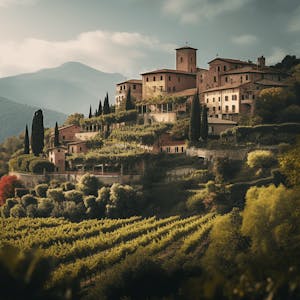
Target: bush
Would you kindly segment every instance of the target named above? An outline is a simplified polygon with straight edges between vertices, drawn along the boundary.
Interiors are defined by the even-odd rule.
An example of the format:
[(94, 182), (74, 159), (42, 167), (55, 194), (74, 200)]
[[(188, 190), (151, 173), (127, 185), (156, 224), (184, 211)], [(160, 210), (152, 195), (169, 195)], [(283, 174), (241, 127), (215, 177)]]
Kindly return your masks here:
[(83, 193), (80, 192), (75, 190), (70, 190), (72, 191), (68, 191), (64, 193), (65, 199), (68, 201), (72, 201), (76, 203), (79, 203), (83, 201)]
[(10, 217), (19, 218), (27, 217), (26, 216), (26, 212), (22, 205), (20, 204), (15, 205), (13, 208), (10, 209)]
[(9, 218), (10, 216), (10, 210), (11, 208), (6, 204), (4, 204), (4, 205), (0, 207), (0, 214), (2, 218)]
[(54, 207), (54, 205), (53, 201), (47, 198), (40, 198), (38, 202), (38, 206), (37, 208), (38, 212), (38, 216), (41, 217), (50, 217), (52, 211)]
[(11, 198), (10, 198), (6, 200), (6, 205), (10, 208), (14, 207), (15, 205), (19, 203), (17, 199)]
[(206, 196), (207, 196), (207, 191), (205, 190), (200, 191), (200, 192), (193, 195), (188, 198), (186, 202), (186, 206), (189, 211), (194, 212), (200, 213), (204, 211), (205, 207), (204, 202), (203, 202)]
[(227, 181), (229, 180), (240, 170), (241, 166), (241, 162), (236, 160), (231, 160), (227, 158), (218, 158), (214, 161), (213, 170), (214, 172), (216, 177), (216, 181), (219, 182)]
[(30, 160), (29, 167), (29, 171), (33, 173), (41, 174), (45, 171), (48, 172), (52, 172), (56, 169), (55, 168), (54, 164), (45, 159), (35, 159), (31, 161)]
[(263, 150), (256, 150), (249, 153), (248, 154), (247, 159), (247, 163), (250, 168), (268, 168), (272, 166), (276, 161), (276, 160), (272, 152), (271, 151)]
[(75, 202), (71, 201), (67, 201), (63, 203), (64, 211), (63, 215), (64, 217), (69, 219), (72, 221), (78, 221), (82, 220), (85, 212), (85, 208), (82, 202), (77, 204)]
[(61, 187), (61, 181), (57, 179), (52, 179), (50, 182), (50, 183), (49, 187), (53, 189), (55, 189)]
[(40, 184), (36, 186), (35, 189), (36, 194), (38, 197), (45, 198), (46, 196), (47, 191), (48, 189), (48, 185), (46, 184)]
[(83, 192), (84, 195), (92, 195), (97, 196), (98, 189), (100, 188), (102, 184), (100, 182), (97, 177), (93, 176), (88, 173), (82, 176), (78, 185), (78, 189)]
[(96, 197), (94, 196), (88, 196), (84, 198), (84, 204), (86, 208), (93, 207), (97, 206), (96, 205)]
[(31, 204), (27, 206), (26, 209), (26, 216), (32, 218), (38, 217), (38, 212), (37, 205)]
[(24, 195), (21, 199), (21, 203), (25, 208), (30, 205), (37, 205), (37, 199), (31, 195), (29, 193), (28, 195)]
[(60, 202), (64, 201), (64, 195), (62, 189), (58, 188), (55, 189), (48, 189), (46, 194), (48, 199), (49, 198), (53, 200), (53, 201)]
[(18, 180), (16, 176), (15, 176), (5, 175), (7, 176), (2, 176), (0, 180), (0, 205), (3, 205), (5, 202), (7, 198), (14, 197), (15, 192), (15, 188), (20, 187), (22, 187), (22, 183)]
[(61, 189), (62, 187), (63, 191), (67, 191), (74, 190), (75, 188), (75, 184), (72, 183), (72, 182), (66, 181), (68, 182), (65, 182), (61, 184)]
[(25, 195), (30, 194), (30, 190), (25, 188), (15, 188), (15, 197), (21, 198), (21, 197)]

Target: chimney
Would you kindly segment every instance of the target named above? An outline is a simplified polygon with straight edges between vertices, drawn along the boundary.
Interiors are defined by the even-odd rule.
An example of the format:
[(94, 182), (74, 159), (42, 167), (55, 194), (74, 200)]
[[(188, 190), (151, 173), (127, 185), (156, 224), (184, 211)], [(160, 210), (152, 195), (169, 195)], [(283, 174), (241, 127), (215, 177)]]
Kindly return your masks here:
[(263, 68), (265, 67), (265, 57), (263, 56), (259, 57), (258, 56), (257, 62), (258, 68), (262, 69)]

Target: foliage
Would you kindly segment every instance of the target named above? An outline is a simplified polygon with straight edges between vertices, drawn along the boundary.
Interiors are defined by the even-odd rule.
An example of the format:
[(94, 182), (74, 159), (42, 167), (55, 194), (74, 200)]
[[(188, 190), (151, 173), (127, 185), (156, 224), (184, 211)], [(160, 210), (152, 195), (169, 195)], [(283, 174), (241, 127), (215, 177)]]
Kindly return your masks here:
[(27, 217), (26, 216), (26, 212), (24, 208), (21, 204), (18, 204), (14, 206), (10, 209), (10, 217), (19, 218)]
[(148, 98), (137, 102), (136, 105), (140, 105), (155, 104), (165, 104), (169, 103), (178, 104), (182, 104), (186, 102), (187, 101), (187, 97), (168, 96), (159, 95), (157, 96)]
[(300, 139), (298, 138), (296, 145), (291, 146), (286, 152), (279, 156), (279, 163), (281, 172), (287, 177), (289, 184), (294, 185), (299, 185), (300, 183)]
[(79, 203), (83, 201), (83, 193), (79, 191), (75, 190), (71, 190), (66, 192), (65, 191), (64, 196), (67, 201), (71, 201), (77, 203)]
[(30, 172), (40, 174), (44, 172), (53, 172), (55, 168), (54, 164), (49, 161), (45, 159), (35, 159), (31, 161), (29, 165), (29, 170)]
[(75, 113), (70, 115), (69, 115), (64, 124), (65, 125), (75, 125), (79, 126), (80, 124), (81, 119), (84, 119), (84, 115), (79, 113)]
[(188, 139), (189, 127), (189, 119), (187, 118), (179, 120), (177, 120), (177, 121), (173, 126), (170, 132), (172, 138), (176, 139), (174, 140), (179, 140)]
[(24, 140), (24, 152), (22, 153), (27, 154), (31, 153), (30, 152), (30, 144), (29, 140), (28, 127), (26, 123), (26, 126)]
[(97, 135), (93, 137), (93, 138), (86, 141), (86, 145), (88, 149), (95, 149), (100, 148), (102, 147), (104, 142), (103, 141), (103, 137), (99, 134), (97, 134)]
[(47, 198), (49, 198), (56, 202), (60, 202), (64, 201), (65, 197), (64, 196), (63, 190), (60, 188), (55, 188), (51, 189), (51, 188), (47, 190)]
[(108, 94), (107, 92), (104, 100), (103, 109), (103, 115), (105, 115), (110, 114), (111, 110), (110, 111), (109, 99)]
[(273, 153), (271, 151), (265, 150), (254, 150), (256, 151), (249, 152), (247, 158), (247, 163), (250, 168), (270, 168), (276, 161), (276, 160)]
[(46, 193), (49, 187), (48, 184), (38, 184), (40, 185), (36, 185), (35, 188), (36, 195), (41, 198), (45, 198), (46, 197)]
[(135, 108), (131, 94), (131, 89), (129, 86), (128, 92), (127, 90), (125, 105), (125, 110), (131, 110)]
[(15, 197), (14, 196), (15, 192), (15, 188), (20, 187), (22, 187), (22, 183), (18, 180), (16, 176), (4, 175), (6, 176), (2, 176), (0, 180), (0, 206), (4, 204), (7, 198)]
[(58, 125), (56, 121), (55, 125), (54, 136), (54, 145), (52, 146), (57, 147), (58, 147), (60, 143), (59, 142), (59, 134)]
[(224, 182), (228, 181), (233, 178), (235, 174), (239, 171), (241, 167), (241, 163), (239, 161), (235, 160), (231, 160), (226, 157), (224, 158), (218, 158), (214, 160), (213, 166), (213, 170), (217, 182)]
[(189, 140), (192, 142), (196, 142), (199, 140), (201, 131), (201, 109), (198, 92), (194, 95), (191, 106), (190, 120), (189, 133)]
[(61, 185), (61, 189), (62, 187), (63, 191), (67, 191), (74, 190), (75, 188), (75, 184), (71, 182), (67, 181), (68, 182), (63, 182)]
[(78, 189), (83, 192), (84, 195), (92, 195), (97, 196), (98, 190), (101, 186), (102, 185), (98, 178), (88, 173), (87, 173), (80, 178), (80, 181), (78, 185)]
[(34, 113), (33, 121), (32, 122), (31, 141), (31, 148), (34, 155), (37, 156), (42, 153), (44, 146), (44, 130), (43, 115), (42, 110), (39, 109), (39, 110)]
[(29, 194), (22, 196), (20, 203), (26, 208), (27, 206), (32, 205), (37, 205), (38, 201), (35, 197)]
[(208, 108), (205, 106), (204, 106), (201, 111), (201, 119), (200, 132), (200, 136), (202, 140), (206, 141), (208, 137), (208, 116), (207, 111), (208, 113)]

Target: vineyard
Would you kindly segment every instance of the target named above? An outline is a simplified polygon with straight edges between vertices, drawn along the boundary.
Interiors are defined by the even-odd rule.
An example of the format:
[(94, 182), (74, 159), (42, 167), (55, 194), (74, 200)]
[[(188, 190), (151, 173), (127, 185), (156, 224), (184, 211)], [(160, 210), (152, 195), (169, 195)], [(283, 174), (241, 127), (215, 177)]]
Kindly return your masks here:
[(203, 217), (195, 216), (183, 218), (176, 216), (160, 219), (153, 217), (144, 219), (140, 217), (133, 217), (126, 219), (114, 219), (90, 220), (79, 223), (74, 223), (59, 219), (48, 218), (34, 219), (27, 218), (19, 219), (1, 219), (2, 224), (1, 243), (9, 244), (24, 250), (28, 249), (39, 248), (44, 256), (53, 257), (57, 263), (48, 286), (54, 286), (66, 279), (79, 280), (81, 288), (87, 295), (92, 287), (94, 282), (102, 276), (111, 272), (123, 262), (138, 252), (142, 251), (144, 255), (148, 255), (158, 261), (166, 263), (177, 258), (188, 260), (195, 253), (201, 253), (209, 232), (216, 217), (213, 213)]

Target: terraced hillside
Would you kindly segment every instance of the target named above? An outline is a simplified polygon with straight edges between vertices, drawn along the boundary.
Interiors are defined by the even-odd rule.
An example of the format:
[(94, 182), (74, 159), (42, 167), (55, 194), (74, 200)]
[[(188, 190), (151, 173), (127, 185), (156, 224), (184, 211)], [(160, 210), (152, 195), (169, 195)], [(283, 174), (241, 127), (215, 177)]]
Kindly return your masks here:
[(53, 286), (66, 279), (66, 274), (72, 279), (79, 279), (82, 290), (87, 294), (99, 278), (119, 267), (124, 261), (137, 252), (143, 251), (143, 255), (148, 255), (158, 261), (165, 263), (172, 261), (176, 258), (187, 260), (196, 253), (201, 254), (207, 236), (216, 216), (211, 213), (203, 217), (197, 216), (182, 218), (177, 216), (161, 219), (154, 217), (144, 219), (140, 217), (134, 217), (127, 219), (114, 219), (90, 220), (79, 223), (73, 223), (60, 219), (49, 218), (45, 219), (32, 219), (28, 218), (20, 219), (2, 219), (1, 243), (7, 243), (22, 249), (40, 248), (45, 256), (55, 257), (56, 265), (49, 286)]

